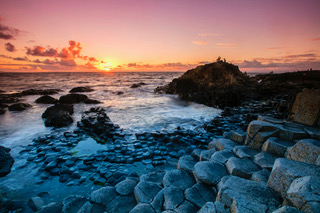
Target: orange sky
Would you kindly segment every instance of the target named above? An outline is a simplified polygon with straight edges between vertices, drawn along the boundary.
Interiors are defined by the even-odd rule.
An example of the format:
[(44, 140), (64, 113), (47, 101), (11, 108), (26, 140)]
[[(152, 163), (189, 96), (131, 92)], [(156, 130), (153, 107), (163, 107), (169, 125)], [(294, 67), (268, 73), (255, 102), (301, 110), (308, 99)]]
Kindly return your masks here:
[(32, 0), (0, 0), (0, 71), (97, 71), (101, 70), (110, 71), (185, 71), (196, 66), (214, 61), (218, 56), (238, 65), (242, 71), (293, 71), (312, 68), (320, 70), (320, 24), (320, 0), (270, 0), (266, 1), (248, 0), (226, 0), (222, 1), (210, 0), (94, 0), (58, 0), (54, 1)]

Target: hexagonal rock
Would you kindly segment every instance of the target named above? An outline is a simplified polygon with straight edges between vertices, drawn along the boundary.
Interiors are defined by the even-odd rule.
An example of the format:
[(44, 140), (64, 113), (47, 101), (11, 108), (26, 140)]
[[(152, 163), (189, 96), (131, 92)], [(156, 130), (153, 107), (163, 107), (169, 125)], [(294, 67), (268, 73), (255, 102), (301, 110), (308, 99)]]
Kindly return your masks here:
[(299, 139), (303, 139), (308, 137), (308, 135), (306, 131), (304, 131), (303, 126), (297, 124), (291, 123), (285, 123), (284, 125), (280, 127), (279, 138), (283, 140), (292, 141)]
[(251, 180), (257, 182), (264, 183), (262, 184), (267, 184), (268, 179), (270, 175), (270, 172), (266, 169), (264, 169), (253, 173), (251, 177)]
[(155, 213), (155, 211), (150, 204), (140, 203), (136, 205), (130, 212), (131, 213)]
[(166, 187), (163, 192), (164, 200), (163, 206), (165, 210), (173, 210), (181, 204), (184, 200), (184, 196), (183, 191), (173, 186), (169, 186), (171, 187)]
[(316, 164), (316, 161), (320, 154), (320, 141), (319, 141), (312, 139), (303, 139), (296, 143), (295, 145), (288, 149), (287, 153), (286, 158), (289, 159), (293, 160), (307, 163)]
[[(287, 198), (295, 207), (299, 209), (303, 209), (306, 212), (314, 212), (318, 210), (319, 212), (320, 208), (316, 209), (313, 208), (316, 206), (320, 207), (320, 177), (318, 176), (319, 177), (305, 176), (307, 177), (298, 178), (293, 181), (290, 186), (287, 192)], [(316, 205), (313, 203), (317, 203)]]
[(137, 202), (150, 203), (157, 194), (162, 188), (161, 187), (158, 183), (146, 181), (141, 181), (135, 186), (134, 190), (134, 194)]
[(231, 157), (225, 164), (229, 174), (249, 179), (254, 172), (261, 170), (257, 165), (250, 160), (248, 159), (240, 159), (235, 157)]
[(228, 174), (224, 165), (213, 161), (201, 161), (203, 162), (199, 162), (195, 165), (193, 173), (196, 179), (201, 182), (209, 185), (212, 186), (216, 185), (220, 180), (222, 177), (228, 175)]
[(36, 212), (37, 211), (41, 208), (44, 204), (43, 200), (39, 197), (34, 197), (30, 199), (27, 203), (27, 204), (32, 210)]
[(224, 204), (220, 203), (222, 202), (217, 201), (216, 202), (212, 203), (214, 202), (208, 202), (204, 205), (202, 207), (198, 212), (199, 213), (229, 213), (230, 211), (224, 208)]
[(250, 148), (250, 147), (243, 145), (242, 146), (238, 146), (234, 147), (233, 152), (236, 156), (242, 159), (245, 158), (253, 158), (254, 155), (258, 154), (258, 151)]
[(87, 199), (81, 196), (77, 196), (71, 195), (63, 200), (63, 205), (64, 203), (62, 210), (63, 213), (74, 212), (78, 212), (81, 208), (87, 201)]
[(261, 152), (254, 156), (253, 161), (254, 163), (258, 165), (262, 168), (268, 169), (271, 170), (273, 166), (274, 162), (275, 161), (277, 157), (269, 153), (265, 152)]
[(80, 209), (77, 213), (104, 213), (104, 208), (100, 205), (94, 203), (90, 203), (88, 200)]
[(264, 151), (278, 156), (283, 157), (284, 156), (286, 152), (288, 147), (290, 147), (294, 145), (293, 143), (289, 141), (285, 141), (277, 138), (275, 137), (271, 137), (267, 139), (267, 141), (263, 144), (262, 149)]
[(186, 171), (175, 169), (177, 170), (172, 170), (166, 173), (164, 177), (163, 178), (163, 185), (166, 187), (174, 186), (182, 190), (184, 190), (192, 186), (195, 182), (194, 177), (187, 172), (184, 172)]
[(299, 210), (294, 207), (288, 206), (282, 206), (282, 207), (278, 209), (275, 211), (272, 212), (274, 213), (303, 213), (303, 212)]
[(162, 181), (165, 174), (165, 172), (160, 171), (158, 172), (150, 172), (146, 174), (140, 176), (140, 181), (146, 181), (160, 183), (162, 184)]
[(234, 157), (235, 156), (232, 151), (228, 150), (224, 150), (222, 151), (218, 151), (216, 152), (212, 155), (210, 160), (218, 162), (224, 164), (230, 157)]
[(207, 202), (212, 201), (214, 201), (217, 193), (215, 189), (216, 188), (212, 188), (200, 183), (198, 183), (191, 187), (186, 190), (185, 191), (185, 198), (192, 203), (200, 208)]
[(193, 168), (196, 163), (196, 162), (192, 156), (188, 155), (182, 157), (180, 157), (178, 163), (177, 168), (181, 170), (187, 171), (187, 172), (191, 173), (193, 172)]
[(303, 177), (306, 176), (314, 176), (319, 177), (320, 175), (320, 168), (317, 166), (310, 164), (295, 161), (286, 159), (284, 158), (278, 158), (275, 162), (270, 176), (267, 185), (277, 192), (278, 192), (284, 197), (292, 182), (297, 178)]
[(129, 195), (133, 193), (135, 185), (136, 186), (138, 182), (138, 181), (130, 179), (127, 179), (122, 181), (116, 185), (115, 186), (116, 191), (121, 195)]
[(193, 213), (198, 211), (200, 209), (198, 208), (188, 201), (186, 199), (182, 204), (178, 206), (179, 207), (175, 209), (174, 212), (179, 213)]
[(90, 200), (95, 203), (105, 206), (114, 199), (117, 195), (117, 193), (114, 187), (108, 186), (106, 187), (100, 188), (100, 189), (95, 191), (91, 193)]
[(216, 146), (218, 149), (219, 150), (221, 151), (226, 149), (229, 150), (233, 150), (234, 147), (238, 145), (238, 144), (233, 141), (229, 139), (226, 139), (222, 138), (218, 140), (217, 139)]
[(231, 139), (239, 144), (244, 144), (247, 133), (245, 132), (237, 131), (233, 131), (232, 134)]
[(39, 211), (36, 212), (38, 213), (51, 213), (62, 212), (62, 205), (59, 203), (51, 203), (47, 205), (42, 207)]
[(129, 195), (131, 196), (117, 196), (105, 207), (106, 212), (114, 213), (119, 212), (119, 213), (126, 212), (130, 212), (137, 204), (137, 203), (133, 195)]
[(275, 124), (282, 124), (285, 122), (282, 120), (267, 116), (263, 116), (259, 115), (257, 119), (257, 120), (262, 121), (263, 121)]
[(156, 195), (151, 203), (151, 205), (156, 212), (159, 213), (157, 212), (161, 212), (163, 211), (164, 197), (164, 189), (160, 190), (162, 191), (158, 191), (160, 192)]
[(206, 161), (210, 160), (211, 156), (217, 151), (214, 149), (210, 149), (208, 150), (202, 150), (200, 156), (200, 161)]
[(228, 207), (231, 207), (231, 212), (271, 212), (276, 209), (277, 209), (280, 204), (281, 199), (273, 190), (265, 185), (248, 180), (239, 177), (231, 176), (223, 185), (219, 191), (217, 197), (217, 201), (220, 201)]
[(305, 126), (304, 129), (308, 134), (309, 137), (316, 140), (320, 140), (320, 129), (318, 128), (311, 127)]

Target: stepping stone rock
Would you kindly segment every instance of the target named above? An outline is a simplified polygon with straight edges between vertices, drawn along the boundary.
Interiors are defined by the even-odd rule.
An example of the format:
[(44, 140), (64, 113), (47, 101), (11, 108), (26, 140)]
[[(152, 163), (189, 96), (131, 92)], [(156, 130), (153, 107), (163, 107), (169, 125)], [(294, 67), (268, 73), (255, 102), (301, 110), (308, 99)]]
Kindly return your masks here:
[(98, 204), (105, 206), (111, 202), (117, 195), (117, 193), (114, 187), (110, 186), (106, 186), (108, 187), (99, 188), (101, 189), (95, 191), (91, 193), (90, 200), (91, 201)]
[(0, 177), (3, 177), (7, 175), (11, 172), (11, 168), (13, 164), (15, 161), (13, 157), (10, 154), (11, 149), (1, 146), (0, 147)]
[(28, 207), (29, 207), (34, 211), (36, 212), (37, 211), (41, 208), (44, 204), (43, 200), (39, 197), (34, 197), (30, 199), (27, 203)]
[(34, 103), (49, 104), (54, 104), (58, 103), (58, 100), (48, 95), (44, 95), (46, 96), (42, 96), (34, 101), (36, 102)]
[(237, 157), (242, 158), (240, 159), (247, 158), (253, 158), (253, 156), (259, 153), (259, 152), (247, 146), (238, 146), (234, 147), (233, 151)]
[(111, 213), (119, 213), (130, 212), (137, 204), (136, 200), (135, 200), (134, 196), (130, 195), (131, 196), (116, 196), (111, 202), (107, 204), (106, 209), (105, 207), (106, 212)]
[(191, 154), (191, 155), (196, 161), (200, 161), (201, 149), (195, 149)]
[(174, 186), (181, 190), (184, 190), (194, 185), (195, 181), (193, 176), (187, 172), (186, 171), (175, 169), (177, 170), (172, 170), (166, 173), (164, 177), (163, 178), (163, 185), (166, 187)]
[(153, 199), (162, 188), (160, 187), (158, 183), (146, 181), (141, 181), (135, 186), (134, 190), (134, 194), (137, 202), (150, 203), (151, 203)]
[(266, 169), (264, 169), (253, 173), (251, 177), (251, 180), (257, 182), (265, 184), (267, 184), (268, 179), (270, 175), (270, 172)]
[(297, 178), (303, 177), (306, 176), (314, 176), (319, 177), (320, 175), (320, 168), (317, 166), (300, 162), (290, 160), (283, 158), (278, 158), (275, 162), (270, 176), (267, 185), (277, 192), (281, 194), (283, 198), (284, 197), (292, 182)]
[(286, 123), (282, 126), (281, 126), (279, 134), (279, 138), (283, 140), (289, 141), (293, 141), (299, 139), (303, 139), (308, 137), (308, 135), (306, 131), (304, 131), (303, 126), (301, 126), (297, 124), (290, 123)]
[(316, 161), (317, 159), (320, 155), (320, 141), (319, 141), (312, 139), (303, 139), (296, 143), (295, 145), (288, 149), (288, 151), (286, 157), (288, 159), (312, 164), (316, 164)]
[(200, 161), (206, 161), (210, 160), (211, 156), (217, 151), (214, 149), (210, 149), (208, 150), (202, 150), (200, 156)]
[(262, 168), (268, 169), (271, 170), (273, 166), (274, 162), (275, 161), (277, 157), (273, 155), (266, 152), (262, 152), (254, 156), (253, 161), (255, 163), (261, 167)]
[(261, 170), (258, 166), (249, 159), (240, 159), (235, 157), (231, 157), (226, 163), (226, 167), (230, 175), (233, 175), (248, 179), (250, 179), (251, 175), (255, 172)]
[(232, 133), (231, 140), (232, 140), (237, 143), (240, 144), (244, 144), (246, 136), (246, 132), (234, 131)]
[(155, 213), (155, 211), (150, 204), (140, 203), (134, 207), (130, 212), (131, 213)]
[(196, 163), (196, 162), (192, 156), (188, 155), (182, 157), (180, 157), (178, 163), (177, 168), (181, 170), (188, 171), (186, 172), (192, 173), (193, 171), (194, 166)]
[(282, 124), (285, 122), (282, 120), (267, 116), (260, 116), (262, 115), (258, 116), (257, 120), (262, 121), (263, 121), (275, 124)]
[(88, 92), (95, 91), (93, 89), (88, 86), (81, 86), (79, 87), (72, 88), (69, 92), (71, 93), (78, 92)]
[(234, 157), (235, 156), (232, 151), (228, 150), (224, 150), (222, 151), (218, 151), (216, 152), (212, 155), (210, 160), (213, 161), (220, 162), (218, 163), (224, 164), (230, 157)]
[(161, 212), (163, 211), (164, 197), (164, 189), (162, 189), (155, 197), (151, 203), (151, 205), (156, 212), (159, 213), (157, 212)]
[(163, 194), (164, 198), (164, 202), (163, 205), (165, 210), (173, 210), (181, 204), (184, 200), (184, 195), (183, 191), (173, 186), (169, 186), (171, 187), (164, 188)]
[(212, 188), (200, 183), (198, 183), (186, 190), (185, 191), (185, 198), (196, 206), (200, 208), (206, 203), (206, 202), (215, 200), (217, 193), (215, 189), (216, 188)]
[(59, 103), (64, 104), (69, 104), (80, 103), (85, 101), (89, 98), (85, 95), (81, 94), (66, 94), (68, 95), (64, 95), (59, 98)]
[(228, 178), (219, 191), (217, 197), (217, 201), (221, 201), (225, 205), (231, 208), (231, 212), (272, 212), (272, 210), (276, 210), (279, 205), (281, 200), (279, 196), (270, 188), (265, 185), (248, 180), (233, 176)]
[(275, 137), (271, 137), (263, 144), (262, 149), (263, 151), (282, 157), (284, 157), (288, 147), (290, 147), (294, 145), (292, 142), (281, 140)]
[(203, 162), (199, 162), (195, 165), (193, 173), (196, 179), (201, 182), (207, 184), (211, 186), (215, 186), (220, 180), (222, 177), (228, 175), (228, 174), (224, 165), (213, 161), (201, 161)]
[(46, 206), (44, 206), (38, 211), (36, 212), (38, 213), (53, 213), (62, 212), (62, 205), (57, 203), (51, 203)]
[(132, 179), (128, 179), (127, 177), (127, 179), (122, 181), (116, 185), (115, 186), (116, 191), (121, 195), (129, 195), (133, 193), (134, 189), (134, 187), (137, 185), (137, 181)]
[(282, 207), (273, 212), (274, 213), (303, 213), (303, 212), (299, 210), (294, 207), (288, 206), (282, 206)]
[(8, 107), (9, 111), (23, 111), (31, 107), (32, 107), (32, 105), (25, 103), (15, 103), (17, 104), (12, 104), (12, 105)]
[(63, 204), (64, 204), (62, 209), (62, 213), (69, 213), (78, 212), (81, 208), (87, 201), (87, 199), (81, 196), (77, 196), (71, 195), (63, 200)]
[(304, 211), (305, 212), (315, 212), (320, 210), (320, 176), (315, 177), (309, 176), (305, 176), (307, 177), (298, 178), (293, 181), (290, 186), (287, 192), (287, 198), (295, 207)]
[(77, 213), (104, 213), (104, 208), (100, 205), (94, 203), (90, 203), (88, 200), (80, 209)]
[(217, 201), (216, 202), (212, 203), (214, 202), (208, 202), (204, 205), (202, 207), (198, 212), (199, 213), (228, 213), (231, 211), (228, 211), (228, 210), (224, 208), (224, 204), (220, 203), (222, 202)]
[(216, 146), (218, 149), (219, 150), (221, 151), (226, 149), (229, 150), (233, 150), (234, 147), (238, 145), (238, 144), (229, 139), (226, 139), (222, 138), (218, 140), (217, 139)]
[(154, 182), (162, 184), (162, 181), (165, 174), (165, 172), (150, 172), (147, 174), (143, 175), (140, 177), (140, 181), (145, 181)]
[(186, 199), (179, 207), (174, 210), (175, 213), (193, 213), (198, 211), (200, 209), (198, 208), (194, 205), (188, 201)]

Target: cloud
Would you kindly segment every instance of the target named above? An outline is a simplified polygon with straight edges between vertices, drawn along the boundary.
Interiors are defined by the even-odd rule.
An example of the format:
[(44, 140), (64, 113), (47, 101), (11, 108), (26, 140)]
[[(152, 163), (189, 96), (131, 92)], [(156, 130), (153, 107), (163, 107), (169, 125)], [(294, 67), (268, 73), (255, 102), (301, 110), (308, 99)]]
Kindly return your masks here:
[(13, 60), (20, 61), (28, 61), (30, 60), (26, 57), (15, 57), (17, 58), (13, 58)]
[(56, 49), (52, 48), (45, 49), (47, 48), (40, 46), (36, 46), (33, 48), (28, 48), (27, 46), (27, 50), (26, 54), (28, 55), (37, 56), (49, 57), (53, 57), (57, 56), (58, 53)]
[(315, 57), (318, 55), (314, 54), (299, 54), (297, 55), (288, 55), (283, 57), (288, 58), (300, 58), (311, 57)]
[(21, 31), (17, 29), (13, 28), (3, 25), (0, 22), (0, 39), (10, 40), (11, 39), (15, 39), (15, 38)]
[(216, 43), (216, 45), (221, 46), (236, 46), (240, 44), (236, 43)]
[(316, 41), (320, 40), (320, 37), (315, 38), (311, 39), (312, 41)]
[(63, 60), (63, 59), (59, 62), (58, 63), (62, 66), (74, 67), (77, 66), (76, 62), (73, 60)]
[(200, 45), (206, 45), (209, 43), (206, 41), (194, 41), (191, 43), (195, 44)]
[(202, 61), (198, 62), (198, 64), (209, 64), (214, 62), (211, 61)]
[(49, 64), (47, 65), (52, 64), (50, 65), (55, 64), (59, 63), (55, 60), (52, 60), (46, 59), (42, 61), (38, 59), (37, 59), (32, 62), (36, 63)]
[(130, 67), (136, 67), (137, 65), (137, 63), (128, 63), (127, 66)]
[(199, 33), (198, 35), (202, 37), (215, 36), (221, 36), (224, 34), (212, 33)]
[(7, 51), (11, 52), (15, 52), (16, 50), (15, 46), (9, 42), (5, 44), (5, 47)]

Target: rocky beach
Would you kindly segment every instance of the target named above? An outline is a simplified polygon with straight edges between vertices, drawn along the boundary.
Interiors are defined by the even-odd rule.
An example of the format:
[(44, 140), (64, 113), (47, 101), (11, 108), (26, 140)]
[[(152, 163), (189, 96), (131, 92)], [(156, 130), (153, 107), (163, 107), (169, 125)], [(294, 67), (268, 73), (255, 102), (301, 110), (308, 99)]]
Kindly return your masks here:
[[(250, 76), (240, 71), (238, 67), (230, 63), (219, 61), (214, 63), (199, 66), (184, 73), (170, 76), (164, 84), (135, 81), (127, 83), (121, 92), (115, 85), (114, 90), (108, 92), (118, 98), (130, 92), (147, 88), (154, 89), (150, 99), (166, 97), (179, 97), (183, 104), (197, 102), (196, 109), (185, 107), (186, 114), (192, 110), (209, 112), (196, 118), (191, 122), (187, 116), (177, 120), (169, 120), (166, 125), (172, 128), (156, 128), (143, 131), (135, 131), (120, 124), (122, 117), (133, 115), (117, 113), (120, 118), (118, 123), (110, 116), (113, 112), (103, 104), (102, 95), (92, 95), (96, 88), (83, 84), (74, 88), (42, 89), (29, 89), (12, 93), (0, 92), (0, 116), (5, 116), (11, 113), (25, 113), (36, 104), (41, 104), (43, 110), (37, 119), (42, 121), (43, 128), (51, 130), (26, 141), (24, 145), (12, 148), (16, 154), (12, 157), (9, 149), (0, 144), (0, 182), (1, 187), (0, 212), (76, 212), (80, 213), (119, 212), (182, 212), (218, 213), (231, 212), (320, 212), (320, 71), (305, 71), (277, 74), (270, 73)], [(11, 189), (17, 179), (23, 182), (24, 175), (33, 181), (22, 184), (23, 188)], [(26, 102), (24, 97), (34, 96), (34, 103)], [(212, 113), (213, 118), (199, 119)], [(144, 120), (156, 111), (145, 114)], [(183, 122), (197, 123), (192, 125), (187, 125)], [(32, 193), (26, 193), (33, 187)], [(130, 94), (126, 97), (130, 100)]]

